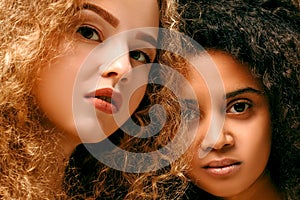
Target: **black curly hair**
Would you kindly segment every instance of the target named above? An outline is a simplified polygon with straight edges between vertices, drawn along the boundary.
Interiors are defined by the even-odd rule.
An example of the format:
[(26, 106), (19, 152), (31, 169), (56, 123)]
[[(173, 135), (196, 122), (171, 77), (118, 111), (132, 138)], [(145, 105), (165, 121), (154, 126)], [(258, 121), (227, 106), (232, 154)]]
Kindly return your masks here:
[[(262, 81), (265, 92), (270, 102), (270, 110), (272, 118), (272, 142), (271, 153), (267, 167), (270, 173), (273, 182), (279, 192), (282, 193), (285, 199), (300, 199), (300, 161), (299, 150), (300, 146), (299, 131), (300, 103), (299, 105), (300, 83), (300, 36), (299, 32), (300, 28), (300, 10), (296, 1), (265, 0), (195, 0), (191, 1), (187, 0), (180, 1), (182, 18), (181, 29), (184, 33), (191, 37), (206, 49), (222, 50), (230, 54), (236, 59), (250, 67), (254, 75)], [(188, 191), (189, 195), (204, 193), (197, 189), (194, 192)]]

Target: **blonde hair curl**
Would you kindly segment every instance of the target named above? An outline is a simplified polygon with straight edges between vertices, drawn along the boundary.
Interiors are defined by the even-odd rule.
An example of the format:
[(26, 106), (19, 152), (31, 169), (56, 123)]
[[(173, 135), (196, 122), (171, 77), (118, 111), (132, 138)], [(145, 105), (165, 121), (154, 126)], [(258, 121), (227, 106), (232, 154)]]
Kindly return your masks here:
[(65, 165), (58, 142), (57, 132), (42, 124), (44, 117), (42, 113), (38, 108), (32, 89), (37, 80), (37, 75), (46, 62), (58, 55), (57, 49), (59, 40), (66, 31), (76, 8), (77, 1), (73, 0), (0, 0), (0, 24), (1, 28), (0, 43), (0, 77), (1, 81), (0, 88), (0, 161), (0, 199), (54, 199), (63, 197), (63, 193), (61, 189), (61, 182)]

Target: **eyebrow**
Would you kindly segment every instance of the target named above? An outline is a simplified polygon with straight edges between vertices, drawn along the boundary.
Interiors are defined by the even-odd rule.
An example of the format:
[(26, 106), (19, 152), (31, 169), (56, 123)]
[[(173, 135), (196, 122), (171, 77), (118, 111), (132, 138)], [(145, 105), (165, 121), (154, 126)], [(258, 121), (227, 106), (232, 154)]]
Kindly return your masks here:
[(136, 39), (144, 41), (149, 43), (155, 47), (157, 46), (157, 40), (152, 36), (148, 34), (142, 32), (138, 32), (136, 35)]
[(263, 95), (263, 92), (259, 90), (249, 87), (244, 88), (240, 89), (239, 89), (232, 92), (226, 94), (226, 99), (234, 97), (241, 94), (248, 93), (254, 93), (259, 95)]
[(114, 27), (117, 27), (119, 23), (119, 19), (118, 19), (110, 13), (105, 10), (102, 8), (96, 5), (88, 3), (86, 3), (82, 5), (83, 9), (85, 9), (90, 10), (94, 12), (100, 16), (111, 25)]

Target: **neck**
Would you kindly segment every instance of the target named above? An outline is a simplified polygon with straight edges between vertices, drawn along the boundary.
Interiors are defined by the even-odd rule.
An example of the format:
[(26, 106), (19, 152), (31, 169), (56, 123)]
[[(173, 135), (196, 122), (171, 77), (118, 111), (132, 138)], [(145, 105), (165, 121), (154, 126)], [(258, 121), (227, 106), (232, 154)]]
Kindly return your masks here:
[(60, 129), (55, 126), (49, 119), (45, 119), (44, 121), (43, 119), (42, 126), (43, 126), (45, 130), (49, 130), (50, 131), (52, 136), (51, 137), (50, 139), (53, 139), (55, 144), (53, 144), (49, 147), (47, 148), (50, 148), (49, 151), (55, 151), (62, 155), (64, 158), (62, 159), (66, 162), (68, 161), (71, 155), (75, 149), (77, 145), (79, 145), (81, 142), (80, 138), (75, 136)]
[(252, 184), (249, 188), (242, 192), (232, 197), (224, 198), (226, 200), (241, 200), (239, 199), (248, 200), (254, 200), (252, 199), (259, 200), (280, 200), (280, 194), (279, 194), (274, 186), (271, 181), (270, 176), (268, 173), (263, 173), (256, 181), (256, 182)]
[(81, 143), (80, 139), (79, 139), (72, 137), (68, 137), (68, 135), (63, 133), (60, 133), (61, 135), (58, 142), (62, 148), (61, 147), (62, 152), (64, 155), (65, 161), (68, 161), (71, 155), (75, 149), (77, 145), (79, 145)]

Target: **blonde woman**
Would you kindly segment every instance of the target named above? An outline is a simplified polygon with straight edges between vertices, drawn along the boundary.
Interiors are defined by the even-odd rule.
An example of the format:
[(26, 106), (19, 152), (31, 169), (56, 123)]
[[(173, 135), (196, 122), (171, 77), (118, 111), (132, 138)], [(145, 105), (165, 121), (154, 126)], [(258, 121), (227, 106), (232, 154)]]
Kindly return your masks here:
[[(151, 27), (157, 27), (168, 24), (168, 16), (164, 14), (172, 7), (172, 2), (151, 0), (144, 1), (134, 0), (119, 1), (115, 0), (91, 0), (83, 1), (77, 0), (29, 1), (0, 1), (0, 23), (2, 35), (0, 37), (1, 50), (0, 57), (1, 78), (0, 101), (0, 131), (1, 137), (0, 154), (0, 166), (1, 172), (0, 195), (1, 199), (52, 199), (65, 197), (62, 187), (62, 181), (65, 167), (74, 148), (83, 141), (88, 142), (99, 142), (103, 137), (90, 139), (87, 135), (77, 133), (78, 127), (73, 118), (73, 109), (72, 105), (73, 89), (78, 72), (85, 60), (95, 47), (117, 34), (136, 28)], [(80, 101), (84, 101), (85, 106), (94, 108), (98, 114), (94, 123), (100, 122), (106, 136), (111, 134), (119, 127), (110, 115), (120, 108), (111, 99), (113, 94), (116, 90), (115, 85), (123, 75), (129, 72), (133, 67), (153, 62), (156, 56), (156, 48), (145, 48), (132, 50), (101, 71), (101, 78), (107, 82), (100, 82), (96, 89), (87, 91)], [(142, 86), (135, 94), (130, 103), (130, 115), (137, 108), (147, 88)], [(158, 32), (148, 36), (155, 40)], [(109, 51), (107, 55), (103, 54), (102, 59), (109, 56)]]

